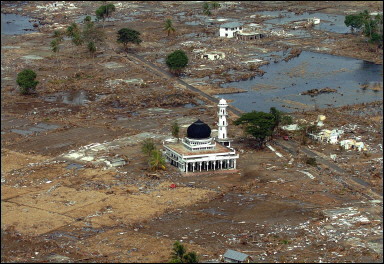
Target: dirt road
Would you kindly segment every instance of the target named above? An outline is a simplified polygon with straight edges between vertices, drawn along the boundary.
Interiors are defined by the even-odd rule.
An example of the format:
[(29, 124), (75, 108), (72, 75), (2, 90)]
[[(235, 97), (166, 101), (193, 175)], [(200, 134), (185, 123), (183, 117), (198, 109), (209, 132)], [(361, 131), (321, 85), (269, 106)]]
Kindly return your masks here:
[[(141, 63), (143, 65), (149, 70), (153, 72), (159, 76), (163, 77), (167, 80), (176, 82), (182, 86), (183, 86), (191, 91), (196, 93), (200, 96), (212, 102), (217, 104), (219, 103), (219, 99), (209, 95), (203, 91), (189, 84), (177, 77), (170, 73), (165, 71), (159, 67), (150, 62), (146, 60), (141, 56), (137, 54), (127, 53), (125, 56), (129, 58), (131, 61), (135, 59)], [(229, 105), (227, 109), (237, 115), (239, 116), (244, 112), (233, 106)]]

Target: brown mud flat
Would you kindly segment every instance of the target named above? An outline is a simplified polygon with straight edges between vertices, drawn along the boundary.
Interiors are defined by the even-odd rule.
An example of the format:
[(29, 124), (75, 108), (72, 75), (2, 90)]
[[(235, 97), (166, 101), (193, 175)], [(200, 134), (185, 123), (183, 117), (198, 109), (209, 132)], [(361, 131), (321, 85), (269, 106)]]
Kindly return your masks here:
[[(64, 41), (56, 60), (49, 47), (53, 30), (66, 27), (82, 14), (94, 14), (99, 2), (72, 2), (76, 9), (45, 11), (37, 8), (38, 2), (11, 7), (2, 1), (2, 8), (5, 12), (22, 14), (37, 18), (42, 22), (38, 33), (2, 37), (2, 176), (1, 192), (2, 208), (2, 262), (168, 262), (174, 240), (179, 240), (201, 256), (201, 261), (216, 260), (229, 248), (247, 253), (259, 262), (382, 262), (382, 200), (370, 200), (365, 197), (365, 189), (351, 189), (340, 181), (354, 175), (375, 188), (382, 191), (382, 115), (382, 102), (337, 108), (294, 113), (295, 120), (303, 119), (314, 123), (320, 113), (326, 116), (325, 129), (346, 126), (349, 134), (360, 136), (373, 150), (366, 154), (353, 151), (342, 151), (331, 145), (309, 142), (309, 146), (325, 156), (337, 153), (337, 164), (349, 173), (340, 176), (324, 164), (313, 167), (305, 163), (306, 157), (300, 148), (291, 153), (273, 144), (273, 148), (284, 156), (279, 158), (271, 149), (255, 150), (240, 128), (230, 125), (228, 134), (235, 138), (233, 145), (239, 153), (238, 171), (192, 175), (184, 175), (172, 167), (156, 172), (149, 171), (145, 158), (140, 149), (140, 137), (134, 138), (125, 145), (113, 148), (101, 154), (109, 157), (124, 156), (128, 164), (115, 168), (106, 168), (86, 160), (64, 160), (61, 155), (93, 143), (102, 144), (147, 133), (155, 136), (156, 144), (160, 149), (163, 137), (171, 137), (170, 126), (176, 119), (182, 128), (181, 135), (185, 134), (187, 126), (199, 118), (216, 129), (216, 104), (202, 98), (156, 68), (125, 55), (121, 46), (115, 41), (117, 29), (128, 26), (142, 33), (143, 43), (130, 49), (166, 71), (165, 65), (157, 61), (173, 50), (185, 47), (191, 59), (186, 75), (192, 79), (210, 76), (211, 80), (236, 80), (258, 74), (259, 64), (252, 66), (242, 63), (255, 48), (271, 52), (286, 48), (278, 37), (262, 40), (254, 45), (215, 37), (218, 28), (184, 24), (201, 12), (201, 3), (187, 2), (122, 2), (113, 16), (132, 15), (133, 21), (105, 21), (106, 42), (99, 46), (95, 58), (89, 55), (84, 47), (74, 48), (69, 39)], [(262, 10), (289, 10), (294, 12), (317, 11), (334, 14), (367, 8), (371, 11), (382, 10), (382, 2), (319, 2), (244, 2), (242, 12), (232, 8), (218, 10), (216, 15), (238, 19)], [(314, 45), (329, 48), (328, 53), (382, 63), (382, 57), (369, 45), (362, 46), (358, 35), (328, 33), (318, 37), (288, 40), (299, 47)], [(37, 95), (20, 97), (15, 81), (17, 72), (28, 66), (38, 71)], [(226, 52), (226, 60), (206, 61), (194, 56), (193, 50), (206, 47)], [(169, 37), (161, 29), (167, 16), (174, 17), (177, 33)], [(217, 84), (197, 85), (200, 90), (215, 95)], [(67, 101), (56, 95), (63, 92), (81, 97), (82, 103), (74, 104), (77, 99), (68, 97)], [(198, 33), (190, 47), (188, 43), (193, 33)], [(335, 39), (332, 45), (321, 41), (329, 38)], [(292, 133), (293, 140), (300, 141), (300, 135)], [(198, 70), (202, 63), (211, 69)], [(229, 119), (234, 120), (237, 116), (230, 112)], [(306, 74), (299, 69), (291, 74)], [(195, 104), (194, 108), (186, 108), (186, 104)], [(261, 86), (256, 89), (274, 89)], [(178, 187), (170, 188), (173, 183)]]

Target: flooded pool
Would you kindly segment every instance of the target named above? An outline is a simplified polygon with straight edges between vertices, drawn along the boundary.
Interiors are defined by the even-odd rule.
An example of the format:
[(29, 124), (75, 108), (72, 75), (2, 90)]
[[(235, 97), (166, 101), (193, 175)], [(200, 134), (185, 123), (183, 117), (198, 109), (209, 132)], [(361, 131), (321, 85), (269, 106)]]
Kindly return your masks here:
[[(300, 110), (308, 110), (315, 109), (315, 107), (322, 108), (347, 105), (382, 100), (383, 93), (383, 89), (362, 89), (372, 83), (378, 83), (382, 85), (383, 66), (362, 60), (325, 54), (303, 51), (299, 57), (292, 59), (287, 62), (283, 61), (262, 66), (259, 68), (267, 72), (261, 77), (255, 77), (242, 81), (226, 83), (221, 85), (222, 88), (232, 87), (244, 89), (249, 91), (245, 93), (227, 94), (217, 95), (216, 98), (223, 98), (233, 100), (232, 105), (246, 112), (254, 110), (268, 112), (271, 106), (283, 111), (290, 112)], [(322, 89), (327, 87), (336, 90), (336, 92), (320, 94), (316, 96), (302, 95), (300, 93), (313, 89)], [(274, 87), (274, 89), (254, 89), (261, 86), (268, 87)]]
[(15, 14), (5, 14), (1, 13), (1, 34), (8, 35), (14, 35), (27, 34), (33, 32), (37, 32), (37, 29), (33, 27), (33, 23), (29, 22), (32, 18)]

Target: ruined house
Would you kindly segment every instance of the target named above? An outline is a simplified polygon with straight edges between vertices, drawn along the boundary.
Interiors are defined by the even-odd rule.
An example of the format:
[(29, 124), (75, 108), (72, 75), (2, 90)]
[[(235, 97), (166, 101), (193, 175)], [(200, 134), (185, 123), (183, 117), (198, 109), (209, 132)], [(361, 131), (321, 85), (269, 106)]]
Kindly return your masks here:
[(202, 60), (203, 59), (214, 60), (223, 59), (225, 58), (225, 54), (224, 52), (214, 51), (212, 52), (206, 52), (201, 55)]
[(317, 134), (314, 134), (310, 133), (309, 135), (312, 139), (327, 143), (333, 144), (337, 144), (341, 136), (344, 132), (343, 130), (335, 129), (332, 130), (324, 129)]
[(320, 24), (320, 18), (314, 17), (313, 18), (309, 18), (308, 17), (307, 22), (312, 24), (315, 25)]
[(354, 149), (355, 149), (359, 151), (367, 150), (367, 149), (363, 142), (357, 142), (356, 140), (352, 139), (345, 139), (347, 140), (342, 140), (340, 143), (341, 148), (342, 146), (345, 150)]
[(267, 37), (267, 34), (262, 32), (254, 31), (247, 31), (249, 32), (244, 31), (236, 34), (236, 38), (240, 40), (256, 40)]
[(261, 26), (258, 24), (251, 23), (246, 26), (244, 26), (242, 31), (237, 33), (236, 36), (237, 39), (242, 40), (256, 40), (264, 38), (268, 36), (268, 33), (264, 30), (262, 30)]

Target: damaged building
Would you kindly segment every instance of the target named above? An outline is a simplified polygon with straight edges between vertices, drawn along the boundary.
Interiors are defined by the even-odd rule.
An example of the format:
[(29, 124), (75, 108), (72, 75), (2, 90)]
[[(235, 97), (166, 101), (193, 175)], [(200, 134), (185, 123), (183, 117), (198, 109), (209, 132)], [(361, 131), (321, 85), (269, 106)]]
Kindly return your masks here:
[(211, 128), (199, 119), (188, 127), (187, 132), (187, 137), (183, 138), (181, 142), (167, 143), (163, 142), (164, 150), (164, 154), (167, 162), (176, 167), (181, 171), (186, 173), (191, 172), (211, 171), (220, 170), (231, 170), (236, 169), (236, 161), (239, 157), (234, 148), (231, 148), (230, 144), (232, 140), (228, 138), (227, 129), (228, 124), (227, 119), (227, 111), (226, 109), (228, 105), (225, 99), (220, 99), (218, 106), (219, 109), (218, 114), (218, 138), (211, 138)]
[(232, 38), (236, 37), (237, 34), (242, 32), (243, 28), (243, 24), (242, 24), (238, 22), (230, 22), (220, 25), (219, 32), (219, 36), (221, 37)]
[(225, 54), (224, 52), (216, 51), (212, 51), (210, 52), (206, 52), (201, 55), (201, 59), (214, 60), (224, 59), (225, 58)]

